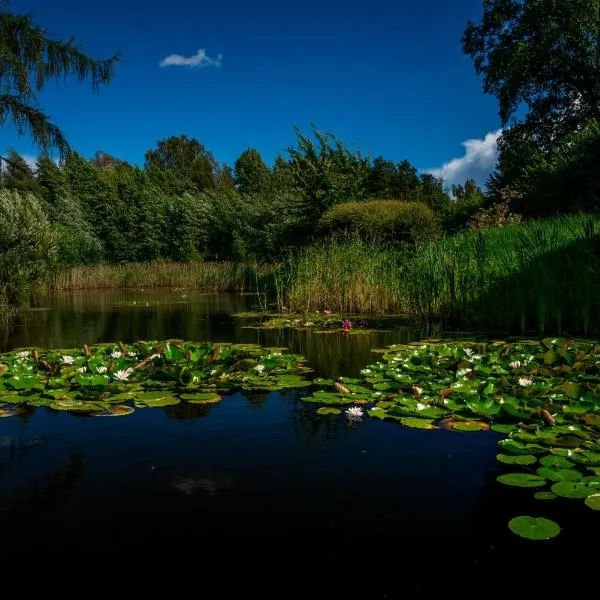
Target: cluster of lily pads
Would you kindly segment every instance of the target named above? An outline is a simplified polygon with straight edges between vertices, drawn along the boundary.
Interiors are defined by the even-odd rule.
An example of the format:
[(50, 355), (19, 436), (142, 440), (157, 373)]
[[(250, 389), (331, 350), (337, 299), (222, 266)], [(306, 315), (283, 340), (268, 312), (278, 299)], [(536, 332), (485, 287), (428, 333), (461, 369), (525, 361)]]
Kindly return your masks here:
[[(365, 405), (367, 414), (374, 418), (396, 421), (405, 426), (420, 429), (447, 429), (461, 431), (477, 431), (491, 429), (508, 435), (499, 444), (498, 461), (513, 471), (501, 474), (497, 481), (508, 486), (540, 488), (534, 496), (542, 501), (559, 497), (584, 499), (589, 508), (600, 511), (600, 343), (545, 338), (545, 340), (494, 341), (486, 343), (456, 341), (443, 343), (438, 340), (391, 346), (381, 351), (382, 358), (361, 371), (362, 378), (316, 379), (320, 388), (302, 400), (326, 405), (317, 411), (327, 415), (338, 405)], [(510, 522), (511, 531), (531, 539), (547, 539), (560, 533), (558, 525), (544, 518), (518, 517)]]
[(173, 340), (162, 342), (139, 341), (133, 344), (104, 344), (74, 349), (45, 351), (34, 347), (0, 355), (0, 417), (18, 414), (20, 405), (43, 406), (58, 410), (86, 413), (96, 416), (117, 416), (131, 413), (136, 408), (168, 406), (183, 402), (209, 404), (220, 402), (222, 394), (239, 389), (267, 391), (310, 386), (311, 382), (303, 376), (311, 370), (306, 366), (304, 357), (288, 353), (285, 348), (266, 348), (250, 344), (227, 344), (195, 343)]
[(238, 313), (233, 315), (238, 317), (253, 318), (251, 323), (243, 326), (244, 328), (261, 329), (293, 329), (299, 331), (312, 331), (316, 333), (330, 333), (341, 332), (347, 335), (352, 335), (368, 333), (381, 328), (378, 324), (374, 324), (362, 318), (344, 317), (338, 314), (333, 314), (328, 311), (324, 312), (317, 311), (313, 314), (306, 315), (292, 314), (283, 316), (278, 313)]

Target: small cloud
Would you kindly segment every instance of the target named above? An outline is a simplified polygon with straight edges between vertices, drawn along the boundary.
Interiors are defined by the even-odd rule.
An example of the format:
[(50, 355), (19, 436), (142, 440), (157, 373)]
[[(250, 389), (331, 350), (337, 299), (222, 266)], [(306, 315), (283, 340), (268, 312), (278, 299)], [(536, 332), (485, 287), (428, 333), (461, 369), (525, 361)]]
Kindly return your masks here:
[(160, 67), (179, 66), (185, 66), (197, 68), (201, 68), (207, 66), (220, 67), (222, 62), (223, 54), (218, 54), (216, 58), (212, 58), (207, 55), (205, 49), (199, 49), (196, 54), (188, 57), (176, 54), (172, 54), (165, 57), (159, 64)]
[(447, 185), (464, 183), (466, 179), (472, 178), (482, 187), (485, 183), (487, 178), (496, 165), (498, 158), (498, 151), (497, 142), (503, 130), (487, 133), (483, 139), (470, 139), (463, 142), (465, 153), (462, 157), (453, 159), (438, 168), (428, 169), (427, 172), (437, 177), (441, 177)]

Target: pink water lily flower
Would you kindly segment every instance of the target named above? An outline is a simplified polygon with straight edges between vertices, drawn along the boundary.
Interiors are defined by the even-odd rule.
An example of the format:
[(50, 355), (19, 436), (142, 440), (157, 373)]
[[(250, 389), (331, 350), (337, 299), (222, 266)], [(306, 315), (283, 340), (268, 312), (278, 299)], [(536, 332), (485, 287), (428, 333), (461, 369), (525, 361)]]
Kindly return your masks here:
[(342, 325), (342, 329), (344, 330), (348, 330), (352, 329), (353, 326), (351, 321), (346, 319), (346, 320), (343, 321)]

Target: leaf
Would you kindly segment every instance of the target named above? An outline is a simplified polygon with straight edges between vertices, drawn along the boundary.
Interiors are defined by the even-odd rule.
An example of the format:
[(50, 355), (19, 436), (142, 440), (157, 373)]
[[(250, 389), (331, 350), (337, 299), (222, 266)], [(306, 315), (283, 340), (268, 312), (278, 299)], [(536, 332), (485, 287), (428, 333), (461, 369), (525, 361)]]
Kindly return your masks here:
[(496, 432), (501, 433), (508, 434), (512, 432), (516, 429), (516, 425), (512, 424), (505, 424), (495, 423), (491, 425), (491, 429)]
[(553, 492), (547, 491), (539, 491), (534, 493), (534, 498), (540, 500), (551, 500), (556, 498), (557, 496)]
[(143, 392), (135, 394), (135, 406), (139, 408), (156, 407), (161, 407), (179, 404), (180, 400), (171, 394), (163, 392)]
[(407, 427), (419, 429), (434, 429), (436, 428), (433, 421), (419, 418), (417, 417), (403, 417), (399, 419), (401, 424)]
[(509, 473), (497, 477), (497, 481), (506, 485), (517, 487), (539, 487), (543, 486), (547, 483), (545, 479), (537, 475), (525, 473)]
[(598, 494), (593, 494), (588, 496), (585, 500), (585, 504), (593, 510), (600, 510), (600, 493), (596, 493)]
[(551, 489), (556, 495), (567, 498), (586, 498), (590, 495), (594, 494), (597, 490), (593, 487), (591, 487), (585, 483), (577, 482), (561, 481), (552, 485)]
[(521, 537), (532, 540), (547, 540), (556, 537), (562, 531), (556, 522), (540, 517), (520, 516), (514, 518), (509, 521), (508, 526), (512, 532)]
[(528, 465), (534, 464), (537, 462), (537, 458), (532, 455), (519, 455), (501, 454), (497, 454), (496, 459), (500, 462), (505, 464)]
[(188, 402), (198, 404), (212, 404), (220, 402), (223, 398), (219, 395), (214, 393), (185, 393), (180, 395), (180, 398)]
[(569, 468), (560, 469), (544, 466), (536, 470), (536, 472), (539, 476), (554, 482), (565, 481), (578, 481), (582, 479), (583, 475), (577, 470)]
[(565, 457), (561, 456), (553, 455), (549, 455), (541, 458), (539, 462), (542, 466), (548, 467), (569, 468), (573, 466), (573, 463)]
[(341, 414), (341, 410), (333, 407), (322, 407), (316, 410), (317, 414), (322, 415), (337, 415)]
[(97, 417), (104, 417), (125, 416), (130, 414), (134, 412), (135, 408), (125, 405), (111, 405), (104, 410), (97, 412), (93, 413), (92, 416)]

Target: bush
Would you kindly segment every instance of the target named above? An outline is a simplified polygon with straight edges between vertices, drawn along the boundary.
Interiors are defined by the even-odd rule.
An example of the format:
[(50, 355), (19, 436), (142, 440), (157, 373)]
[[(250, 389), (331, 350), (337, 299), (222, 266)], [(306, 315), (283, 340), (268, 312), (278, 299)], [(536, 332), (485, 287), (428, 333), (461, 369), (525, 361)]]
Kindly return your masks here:
[(51, 226), (36, 197), (31, 194), (21, 194), (15, 191), (0, 190), (0, 293), (10, 305), (18, 305), (30, 289), (37, 284), (50, 272), (57, 247), (57, 241)]
[(413, 245), (420, 244), (438, 238), (440, 234), (440, 225), (433, 211), (425, 203), (415, 202), (406, 202), (390, 200), (371, 200), (363, 202), (349, 202), (336, 205), (324, 214), (319, 223), (319, 229), (325, 233), (343, 232), (361, 237), (366, 240), (384, 242), (403, 242)]

